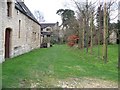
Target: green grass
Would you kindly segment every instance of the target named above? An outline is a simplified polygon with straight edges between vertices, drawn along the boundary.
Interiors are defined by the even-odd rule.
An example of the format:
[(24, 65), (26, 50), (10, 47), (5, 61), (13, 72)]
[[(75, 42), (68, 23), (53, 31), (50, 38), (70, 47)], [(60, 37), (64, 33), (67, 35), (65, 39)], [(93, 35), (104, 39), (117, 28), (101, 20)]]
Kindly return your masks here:
[(96, 57), (97, 53), (97, 47), (94, 48), (94, 55), (86, 54), (86, 52), (85, 51), (81, 51), (75, 48), (71, 48), (66, 46), (67, 45), (56, 45), (52, 47), (45, 49), (38, 49), (31, 52), (8, 60), (2, 64), (2, 78), (3, 82), (2, 84), (3, 88), (13, 87), (12, 88), (18, 87), (16, 88), (23, 87), (30, 87), (31, 85), (31, 83), (39, 83), (38, 87), (51, 87), (55, 84), (53, 84), (57, 79), (74, 78), (86, 77), (97, 78), (106, 80), (110, 80), (116, 82), (117, 82), (118, 78), (117, 59), (117, 45), (110, 45), (108, 48), (109, 53), (108, 54), (108, 58), (109, 62), (106, 64), (105, 65), (104, 61)]

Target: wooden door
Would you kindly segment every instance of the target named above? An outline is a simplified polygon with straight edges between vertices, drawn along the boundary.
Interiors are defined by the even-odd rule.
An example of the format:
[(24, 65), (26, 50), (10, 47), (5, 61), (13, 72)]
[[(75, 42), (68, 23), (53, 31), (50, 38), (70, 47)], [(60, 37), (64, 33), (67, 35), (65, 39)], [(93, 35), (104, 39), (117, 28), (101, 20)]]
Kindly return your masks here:
[(5, 58), (9, 58), (10, 56), (10, 33), (11, 31), (8, 27), (5, 32)]

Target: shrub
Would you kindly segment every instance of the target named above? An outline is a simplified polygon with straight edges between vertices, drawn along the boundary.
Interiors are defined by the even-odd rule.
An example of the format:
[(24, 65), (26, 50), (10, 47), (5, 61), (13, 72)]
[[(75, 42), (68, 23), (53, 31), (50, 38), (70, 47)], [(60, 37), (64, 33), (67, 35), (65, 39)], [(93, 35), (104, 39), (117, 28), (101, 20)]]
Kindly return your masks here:
[(69, 35), (67, 40), (68, 42), (68, 46), (72, 47), (73, 46), (76, 44), (79, 39), (80, 38), (76, 35), (70, 35), (70, 37)]

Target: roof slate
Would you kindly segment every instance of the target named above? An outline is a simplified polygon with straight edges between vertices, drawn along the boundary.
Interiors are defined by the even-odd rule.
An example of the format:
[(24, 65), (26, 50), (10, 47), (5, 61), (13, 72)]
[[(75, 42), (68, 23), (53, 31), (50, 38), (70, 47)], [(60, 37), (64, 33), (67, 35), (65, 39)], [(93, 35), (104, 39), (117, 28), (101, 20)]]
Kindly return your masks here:
[(41, 23), (41, 28), (43, 28), (43, 29), (47, 27), (52, 27), (56, 25), (56, 23)]
[(40, 24), (31, 12), (28, 8), (24, 3), (24, 2), (20, 0), (16, 0), (15, 4), (15, 8), (25, 15), (29, 18), (33, 20), (35, 22), (40, 25)]

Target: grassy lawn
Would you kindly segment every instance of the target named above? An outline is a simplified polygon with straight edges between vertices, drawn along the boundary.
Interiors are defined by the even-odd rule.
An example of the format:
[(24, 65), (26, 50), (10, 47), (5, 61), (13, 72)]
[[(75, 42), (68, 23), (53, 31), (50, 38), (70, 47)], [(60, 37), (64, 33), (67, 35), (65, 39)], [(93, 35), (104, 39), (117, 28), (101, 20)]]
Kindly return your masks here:
[(109, 61), (106, 65), (103, 60), (99, 59), (96, 57), (97, 53), (97, 47), (95, 47), (94, 52), (95, 55), (86, 54), (86, 52), (85, 51), (81, 51), (75, 48), (71, 48), (66, 46), (67, 45), (56, 45), (52, 47), (46, 49), (38, 49), (20, 56), (11, 59), (5, 60), (7, 61), (2, 64), (2, 78), (3, 82), (2, 84), (3, 88), (7, 88), (11, 87), (13, 88), (17, 87), (18, 88), (23, 87), (27, 87), (34, 86), (35, 82), (37, 85), (37, 87), (53, 87), (54, 84), (56, 80), (60, 79), (71, 78), (77, 78), (88, 77), (95, 78), (117, 82), (118, 78), (117, 59), (117, 45), (110, 45), (108, 51), (109, 51), (108, 55), (108, 59)]

